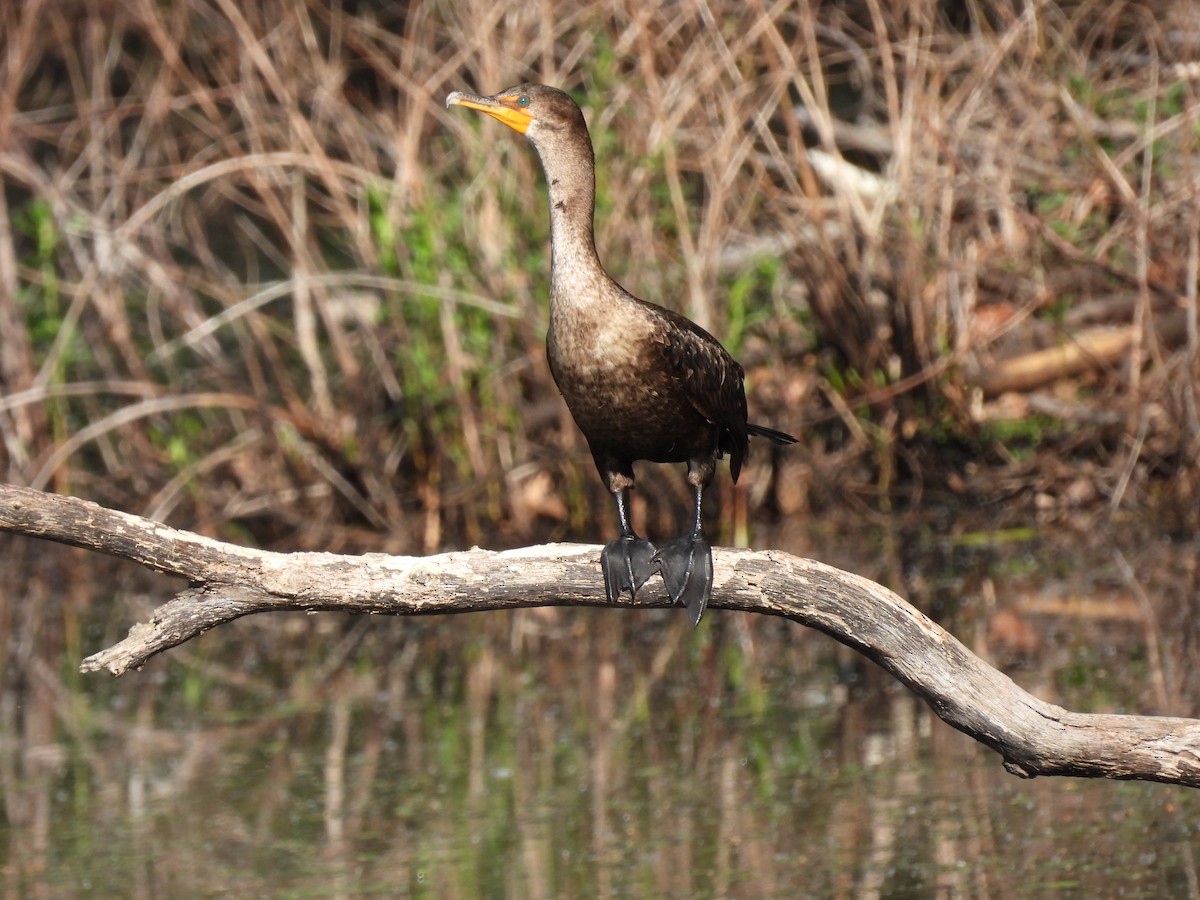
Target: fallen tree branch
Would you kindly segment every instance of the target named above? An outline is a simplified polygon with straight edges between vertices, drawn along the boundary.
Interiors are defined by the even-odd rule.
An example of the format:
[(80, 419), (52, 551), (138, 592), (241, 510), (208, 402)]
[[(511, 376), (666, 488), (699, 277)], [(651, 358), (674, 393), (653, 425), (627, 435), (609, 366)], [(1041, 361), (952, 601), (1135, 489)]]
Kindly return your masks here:
[[(417, 558), (371, 554), (355, 557), (321, 553), (274, 553), (228, 544), (74, 498), (0, 484), (0, 530), (39, 537), (128, 559), (154, 570), (187, 579), (191, 586), (157, 609), (149, 622), (135, 625), (123, 641), (84, 660), (82, 671), (107, 670), (116, 676), (214, 626), (252, 613), (291, 610), (413, 615), (521, 608), (548, 605), (607, 606), (595, 546), (555, 544), (502, 552), (474, 550)], [(923, 699), (947, 723), (1001, 753), (1007, 770), (1020, 776), (1061, 775), (1146, 780), (1200, 787), (1200, 721), (1179, 718), (1073, 713), (1033, 697), (969, 651), (950, 634), (891, 591), (864, 578), (785, 553), (715, 549), (715, 590), (709, 607), (777, 615), (817, 629), (869, 657)], [(663, 607), (671, 603), (659, 586), (618, 606)]]
[[(1033, 351), (997, 362), (973, 375), (973, 380), (987, 396), (994, 397), (1010, 391), (1025, 392), (1062, 378), (1114, 365), (1127, 359), (1131, 348), (1140, 338), (1140, 331), (1134, 324), (1116, 327), (1098, 326), (1083, 330), (1057, 346)], [(1157, 316), (1154, 321), (1154, 329), (1158, 340), (1166, 347), (1177, 347), (1186, 340), (1186, 317), (1183, 309), (1173, 309)]]

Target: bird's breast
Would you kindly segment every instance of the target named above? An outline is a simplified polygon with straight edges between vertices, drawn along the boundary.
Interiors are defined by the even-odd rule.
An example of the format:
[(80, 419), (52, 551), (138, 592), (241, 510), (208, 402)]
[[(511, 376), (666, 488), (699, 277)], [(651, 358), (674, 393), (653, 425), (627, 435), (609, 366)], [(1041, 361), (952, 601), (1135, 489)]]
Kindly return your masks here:
[(552, 317), (547, 346), (551, 372), (579, 428), (592, 445), (621, 446), (634, 458), (665, 460), (686, 458), (694, 449), (691, 445), (697, 441), (705, 445), (715, 442), (715, 430), (683, 398), (674, 374), (666, 366), (654, 323), (635, 314), (623, 315), (614, 314)]
[(579, 378), (592, 378), (632, 371), (644, 362), (645, 347), (652, 338), (649, 331), (637, 318), (606, 314), (590, 309), (586, 314), (581, 312), (562, 315), (552, 315), (548, 341), (548, 352), (552, 365), (557, 365), (564, 373)]

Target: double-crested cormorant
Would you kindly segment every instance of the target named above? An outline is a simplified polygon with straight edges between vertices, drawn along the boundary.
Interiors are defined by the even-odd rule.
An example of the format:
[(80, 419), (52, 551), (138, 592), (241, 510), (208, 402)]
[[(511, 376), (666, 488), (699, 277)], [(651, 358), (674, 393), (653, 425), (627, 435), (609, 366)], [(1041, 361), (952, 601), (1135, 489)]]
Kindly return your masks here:
[[(658, 569), (674, 602), (685, 605), (694, 625), (699, 619), (711, 594), (713, 576), (711, 550), (701, 526), (702, 494), (714, 477), (716, 459), (728, 452), (734, 482), (748, 453), (749, 435), (759, 435), (778, 443), (795, 443), (794, 436), (748, 423), (743, 369), (710, 334), (685, 317), (630, 295), (604, 271), (594, 246), (595, 177), (593, 148), (582, 111), (565, 92), (540, 84), (522, 84), (488, 98), (454, 91), (445, 102), (482, 111), (524, 135), (538, 152), (548, 184), (552, 243), (550, 323), (547, 339), (548, 362), (555, 381), (589, 445), (601, 478), (616, 500), (621, 536), (604, 547), (601, 563), (610, 602), (627, 589), (631, 595)], [(627, 507), (635, 460), (688, 463), (687, 478), (695, 493), (694, 523), (691, 533), (657, 548), (633, 532)]]

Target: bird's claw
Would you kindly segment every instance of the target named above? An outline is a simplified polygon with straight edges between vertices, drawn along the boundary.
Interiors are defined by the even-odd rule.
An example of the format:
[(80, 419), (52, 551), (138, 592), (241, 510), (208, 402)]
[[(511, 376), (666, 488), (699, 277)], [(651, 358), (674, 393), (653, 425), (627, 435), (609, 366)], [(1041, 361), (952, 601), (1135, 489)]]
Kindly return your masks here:
[(713, 580), (713, 569), (711, 547), (702, 535), (698, 533), (670, 541), (655, 553), (653, 559), (661, 571), (666, 588), (674, 603), (685, 606), (693, 626), (697, 624), (711, 596)]
[(656, 549), (650, 541), (630, 536), (624, 536), (607, 544), (602, 551), (601, 562), (605, 583), (606, 592), (609, 602), (616, 602), (623, 592), (628, 591), (631, 598), (636, 597), (636, 591), (659, 569), (656, 560)]

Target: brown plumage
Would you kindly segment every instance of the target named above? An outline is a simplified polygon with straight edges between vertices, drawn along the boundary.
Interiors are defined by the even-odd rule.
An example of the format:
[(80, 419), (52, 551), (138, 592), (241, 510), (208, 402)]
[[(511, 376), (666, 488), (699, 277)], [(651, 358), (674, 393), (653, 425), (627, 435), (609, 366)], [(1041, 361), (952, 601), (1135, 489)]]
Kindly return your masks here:
[[(546, 344), (551, 372), (575, 420), (587, 440), (600, 475), (617, 504), (622, 536), (605, 547), (601, 560), (609, 598), (614, 601), (623, 589), (633, 594), (656, 569), (661, 571), (673, 601), (684, 604), (697, 623), (712, 592), (711, 550), (702, 533), (700, 514), (703, 491), (713, 480), (717, 458), (728, 453), (732, 478), (736, 481), (748, 452), (750, 434), (766, 437), (778, 443), (795, 443), (792, 435), (748, 423), (743, 370), (714, 337), (687, 318), (629, 294), (604, 271), (594, 246), (595, 177), (593, 148), (581, 110), (565, 92), (544, 85), (522, 84), (488, 98), (454, 91), (445, 102), (483, 111), (525, 135), (539, 153), (549, 190), (552, 243), (550, 323)], [(634, 486), (633, 462), (637, 460), (686, 463), (695, 498), (693, 531), (657, 549), (634, 533), (627, 512), (628, 490)]]

